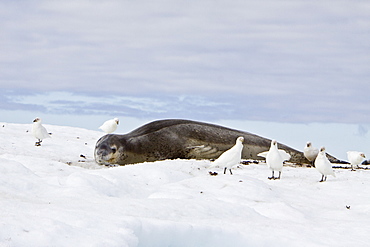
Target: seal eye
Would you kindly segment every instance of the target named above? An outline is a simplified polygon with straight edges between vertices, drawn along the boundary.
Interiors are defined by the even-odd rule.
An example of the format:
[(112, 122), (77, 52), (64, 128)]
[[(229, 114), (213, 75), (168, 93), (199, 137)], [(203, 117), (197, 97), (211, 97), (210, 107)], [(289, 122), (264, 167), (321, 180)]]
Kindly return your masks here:
[(111, 148), (112, 153), (116, 153), (117, 149), (114, 147), (115, 148)]

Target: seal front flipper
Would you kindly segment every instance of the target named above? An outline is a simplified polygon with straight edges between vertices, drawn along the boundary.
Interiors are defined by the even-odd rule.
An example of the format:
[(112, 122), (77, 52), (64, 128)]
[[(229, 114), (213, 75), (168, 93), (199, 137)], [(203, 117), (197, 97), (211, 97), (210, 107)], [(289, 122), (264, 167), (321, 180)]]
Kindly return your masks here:
[(222, 151), (215, 147), (207, 145), (200, 145), (196, 146), (190, 146), (187, 148), (189, 151), (188, 156), (189, 154), (189, 158), (202, 159), (210, 159), (220, 155), (223, 151)]

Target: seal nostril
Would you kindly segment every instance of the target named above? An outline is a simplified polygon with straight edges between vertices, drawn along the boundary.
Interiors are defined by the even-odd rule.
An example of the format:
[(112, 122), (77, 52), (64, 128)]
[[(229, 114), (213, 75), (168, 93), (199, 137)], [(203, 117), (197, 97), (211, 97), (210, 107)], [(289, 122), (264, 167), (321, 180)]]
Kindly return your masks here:
[(115, 148), (111, 148), (112, 152), (112, 153), (116, 153), (117, 149)]

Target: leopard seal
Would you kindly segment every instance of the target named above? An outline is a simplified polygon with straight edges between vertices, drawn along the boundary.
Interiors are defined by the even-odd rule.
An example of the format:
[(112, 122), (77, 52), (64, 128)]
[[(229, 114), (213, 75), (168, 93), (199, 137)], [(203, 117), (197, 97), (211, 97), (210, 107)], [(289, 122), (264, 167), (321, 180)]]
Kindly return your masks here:
[[(131, 164), (169, 159), (216, 159), (224, 152), (229, 149), (235, 144), (235, 140), (240, 136), (244, 137), (244, 143), (242, 153), (242, 159), (253, 159), (258, 160), (263, 159), (256, 154), (269, 150), (271, 140), (248, 132), (233, 129), (213, 124), (189, 120), (177, 119), (166, 119), (164, 120), (159, 120), (148, 123), (126, 134), (109, 134), (105, 135), (98, 140), (96, 144), (94, 153), (96, 163), (104, 165), (122, 165)], [(302, 152), (285, 145), (279, 143), (279, 148), (284, 150), (291, 155), (290, 162), (297, 163), (309, 163)], [(334, 161), (338, 159), (331, 157)]]

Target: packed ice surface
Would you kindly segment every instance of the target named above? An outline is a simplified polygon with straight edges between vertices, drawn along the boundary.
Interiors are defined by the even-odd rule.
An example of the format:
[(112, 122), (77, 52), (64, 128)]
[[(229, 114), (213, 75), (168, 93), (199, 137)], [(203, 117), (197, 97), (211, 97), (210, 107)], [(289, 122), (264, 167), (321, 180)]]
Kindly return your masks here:
[(35, 140), (31, 133), (31, 125), (0, 123), (0, 246), (75, 246), (131, 246), (341, 246), (368, 246), (368, 227), (370, 223), (369, 170), (362, 170), (336, 169), (336, 178), (330, 177), (323, 183), (318, 183), (322, 175), (313, 168), (284, 166), (281, 180), (267, 180), (270, 172), (265, 163), (235, 166), (232, 175), (223, 173), (221, 167), (217, 176), (208, 175), (210, 162), (205, 160), (170, 160), (109, 168), (98, 166), (93, 159), (94, 144), (103, 132), (61, 126), (45, 125), (52, 137), (44, 140), (41, 147), (34, 146)]

